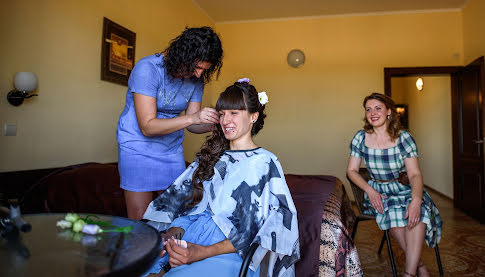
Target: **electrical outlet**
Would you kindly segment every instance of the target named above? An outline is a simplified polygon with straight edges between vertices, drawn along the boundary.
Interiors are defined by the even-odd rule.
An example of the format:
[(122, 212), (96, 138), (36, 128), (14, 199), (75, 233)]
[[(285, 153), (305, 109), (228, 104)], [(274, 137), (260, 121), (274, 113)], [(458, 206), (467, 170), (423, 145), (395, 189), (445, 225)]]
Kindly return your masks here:
[(17, 125), (15, 124), (9, 124), (5, 123), (4, 128), (4, 136), (16, 136), (17, 132)]

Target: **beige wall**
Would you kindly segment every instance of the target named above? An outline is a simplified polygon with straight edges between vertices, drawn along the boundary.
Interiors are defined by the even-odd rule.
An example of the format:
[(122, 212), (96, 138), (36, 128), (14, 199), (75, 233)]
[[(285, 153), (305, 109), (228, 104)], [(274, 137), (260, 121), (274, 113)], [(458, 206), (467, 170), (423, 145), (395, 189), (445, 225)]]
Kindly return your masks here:
[[(462, 52), (461, 12), (444, 12), (442, 13), (381, 15), (377, 16), (329, 18), (287, 21), (242, 23), (234, 24), (216, 24), (216, 29), (222, 36), (225, 54), (223, 73), (219, 81), (212, 84), (209, 89), (214, 103), (219, 92), (240, 77), (249, 77), (258, 90), (265, 90), (269, 96), (265, 126), (255, 141), (278, 156), (286, 173), (335, 175), (346, 183), (345, 172), (348, 158), (349, 144), (354, 133), (362, 127), (363, 110), (361, 102), (365, 96), (374, 91), (383, 92), (383, 67), (460, 65)], [(306, 64), (297, 70), (286, 65), (286, 55), (293, 48), (302, 49), (306, 55)], [(185, 143), (190, 143), (192, 136)]]
[[(0, 56), (0, 126), (2, 130), (0, 137), (0, 171), (8, 171), (55, 167), (92, 161), (101, 162), (110, 162), (117, 161), (117, 146), (115, 134), (117, 120), (123, 108), (127, 87), (100, 80), (100, 60), (103, 17), (106, 17), (136, 33), (136, 60), (164, 49), (170, 40), (177, 35), (187, 26), (214, 25), (190, 0), (148, 0), (140, 1), (118, 0), (96, 0), (76, 1), (54, 0), (7, 0), (0, 3), (0, 29), (2, 36)], [(5, 98), (6, 93), (13, 88), (13, 75), (18, 71), (31, 71), (36, 73), (39, 80), (38, 97), (26, 100), (21, 106), (15, 107), (8, 104)], [(17, 124), (18, 129), (17, 136), (11, 137), (2, 136), (4, 123)]]
[[(256, 138), (256, 142), (278, 155), (286, 173), (335, 175), (345, 182), (345, 171), (348, 155), (348, 145), (352, 136), (362, 125), (363, 110), (361, 104), (363, 97), (373, 91), (383, 92), (383, 67), (459, 65), (463, 64), (463, 47), (470, 48), (462, 35), (473, 10), (462, 19), (462, 12), (448, 12), (342, 17), (280, 21), (269, 21), (216, 25), (216, 31), (221, 34), (225, 56), (221, 78), (207, 86), (204, 104), (213, 106), (220, 91), (240, 77), (250, 77), (258, 90), (266, 90), (270, 98), (265, 128)], [(0, 136), (0, 171), (46, 168), (93, 161), (110, 162), (117, 160), (116, 123), (124, 104), (126, 87), (99, 80), (102, 20), (105, 16), (137, 33), (136, 60), (161, 50), (186, 26), (213, 25), (208, 18), (189, 1), (148, 0), (142, 1), (104, 1), (18, 0), (2, 2), (0, 10), (0, 30), (4, 38), (0, 55), (0, 91), (5, 93), (12, 89), (12, 78), (16, 71), (34, 71), (39, 78), (38, 98), (28, 99), (21, 107), (10, 106), (4, 97), (0, 97), (0, 128), (6, 123), (18, 124), (17, 137)], [(293, 48), (303, 49), (307, 58), (306, 64), (297, 70), (286, 65), (286, 54)], [(185, 144), (187, 160), (192, 160), (205, 136), (188, 134)], [(21, 14), (24, 20), (11, 21), (11, 14)], [(470, 5), (480, 5), (472, 0)], [(474, 16), (476, 22), (482, 18)]]
[(485, 8), (485, 0), (470, 0), (467, 5), (462, 11), (463, 15), (463, 36), (464, 52), (465, 60), (464, 58), (465, 65), (468, 64), (477, 58), (481, 56), (485, 56), (485, 18), (484, 14)]
[(451, 80), (450, 76), (433, 76), (431, 77), (422, 77), (424, 81), (424, 88), (420, 93), (416, 88), (415, 84), (417, 77), (412, 77), (392, 78), (392, 98), (399, 104), (408, 104), (408, 109), (409, 129), (418, 144), (420, 166), (423, 174), (424, 183), (428, 186), (453, 199), (453, 176), (452, 153), (452, 134), (451, 111)]

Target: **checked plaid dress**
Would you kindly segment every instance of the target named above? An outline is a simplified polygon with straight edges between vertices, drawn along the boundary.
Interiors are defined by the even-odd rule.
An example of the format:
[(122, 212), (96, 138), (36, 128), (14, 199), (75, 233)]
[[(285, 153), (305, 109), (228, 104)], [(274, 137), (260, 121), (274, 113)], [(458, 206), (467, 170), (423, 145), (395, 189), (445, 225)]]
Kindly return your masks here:
[[(407, 209), (412, 199), (411, 190), (411, 186), (403, 185), (396, 180), (399, 176), (399, 173), (406, 171), (404, 160), (407, 158), (418, 157), (417, 145), (409, 132), (402, 130), (397, 145), (393, 147), (384, 149), (376, 149), (370, 148), (365, 145), (365, 130), (360, 130), (355, 135), (350, 145), (350, 155), (364, 160), (366, 166), (370, 174), (371, 178), (368, 183), (381, 194), (389, 198), (382, 198), (384, 210), (384, 214), (379, 214), (372, 206), (367, 195), (364, 196), (364, 202), (365, 214), (376, 215), (376, 221), (380, 229), (384, 230), (395, 227), (403, 227), (407, 226), (407, 219), (403, 219)], [(425, 240), (429, 247), (434, 247), (439, 241), (441, 237), (442, 227), (442, 221), (437, 208), (433, 202), (429, 194), (423, 188), (423, 197), (421, 207), (421, 216), (420, 221), (426, 224), (426, 233)]]

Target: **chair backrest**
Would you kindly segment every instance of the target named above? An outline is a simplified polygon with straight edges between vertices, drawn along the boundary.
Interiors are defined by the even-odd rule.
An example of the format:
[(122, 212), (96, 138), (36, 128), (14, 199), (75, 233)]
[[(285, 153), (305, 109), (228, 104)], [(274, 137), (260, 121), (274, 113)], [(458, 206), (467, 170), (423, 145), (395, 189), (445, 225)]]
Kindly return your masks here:
[[(355, 200), (356, 204), (360, 214), (363, 214), (364, 210), (363, 204), (364, 198), (364, 191), (351, 180), (350, 180), (347, 175), (347, 179), (349, 180), (352, 190)], [(367, 182), (370, 178), (370, 176), (367, 169), (365, 168), (360, 168), (359, 173)]]

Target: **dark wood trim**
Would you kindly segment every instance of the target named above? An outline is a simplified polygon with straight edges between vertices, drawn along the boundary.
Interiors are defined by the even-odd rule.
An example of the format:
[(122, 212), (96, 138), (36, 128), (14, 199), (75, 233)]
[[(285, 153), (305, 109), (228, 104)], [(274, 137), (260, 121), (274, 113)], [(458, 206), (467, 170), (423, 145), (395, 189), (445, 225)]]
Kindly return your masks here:
[(457, 129), (461, 128), (460, 127), (458, 119), (459, 112), (458, 109), (461, 105), (458, 105), (459, 98), (460, 80), (459, 72), (451, 74), (451, 102), (452, 116), (451, 120), (452, 126), (452, 156), (453, 164), (453, 193), (454, 197), (453, 202), (455, 207), (458, 207), (458, 197), (459, 193), (457, 184), (461, 183), (460, 182), (459, 177), (456, 173), (457, 172), (459, 149), (460, 147), (458, 133), (461, 131)]
[(443, 67), (404, 67), (388, 68), (384, 68), (384, 87), (385, 95), (391, 96), (391, 77), (401, 77), (421, 75), (441, 75), (452, 74), (462, 69), (464, 66), (445, 66)]
[[(485, 69), (485, 61), (484, 56), (482, 56), (477, 59), (473, 62), (478, 66), (483, 69)], [(480, 87), (481, 89), (485, 88), (485, 70), (482, 70), (481, 73), (480, 80), (481, 84)], [(484, 132), (485, 132), (485, 114), (482, 113), (482, 132)], [(485, 112), (485, 101), (482, 101), (482, 112)], [(481, 93), (482, 97), (485, 93), (483, 90)], [(484, 134), (485, 135), (484, 133), (482, 133), (482, 138)]]

